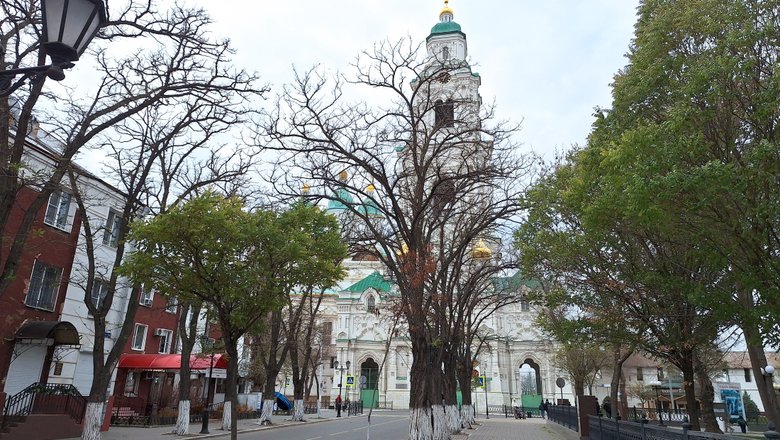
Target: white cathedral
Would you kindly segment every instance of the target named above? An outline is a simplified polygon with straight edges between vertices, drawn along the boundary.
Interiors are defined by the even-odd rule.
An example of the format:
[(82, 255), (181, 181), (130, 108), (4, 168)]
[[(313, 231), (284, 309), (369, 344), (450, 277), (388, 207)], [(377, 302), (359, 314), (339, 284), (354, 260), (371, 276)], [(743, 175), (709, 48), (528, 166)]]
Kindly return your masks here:
[[(409, 340), (402, 334), (393, 336), (386, 354), (391, 323), (390, 318), (383, 308), (394, 293), (394, 285), (386, 279), (382, 263), (357, 257), (343, 263), (348, 275), (331, 293), (321, 309), (321, 319), (325, 335), (325, 343), (322, 367), (317, 373), (323, 377), (321, 384), (323, 395), (332, 402), (340, 393), (343, 399), (362, 400), (367, 407), (371, 402), (382, 407), (407, 408), (409, 400), (411, 353)], [(487, 323), (486, 334), (496, 335), (479, 354), (477, 368), (485, 386), (474, 389), (473, 402), (477, 402), (477, 412), (486, 405), (520, 405), (536, 407), (540, 399), (573, 398), (572, 389), (567, 385), (562, 389), (555, 387), (556, 378), (566, 376), (551, 364), (555, 343), (542, 335), (533, 325), (537, 312), (526, 300), (499, 310)], [(431, 91), (438, 96), (457, 96), (459, 100), (475, 103), (471, 111), (478, 111), (481, 100), (479, 93), (481, 78), (469, 65), (466, 35), (454, 20), (453, 12), (446, 3), (426, 40), (427, 56), (431, 59), (457, 63), (461, 66), (437, 86), (442, 89)], [(535, 287), (533, 283), (516, 275), (505, 280), (521, 294)], [(336, 214), (347, 208), (336, 201), (330, 201), (328, 210)]]

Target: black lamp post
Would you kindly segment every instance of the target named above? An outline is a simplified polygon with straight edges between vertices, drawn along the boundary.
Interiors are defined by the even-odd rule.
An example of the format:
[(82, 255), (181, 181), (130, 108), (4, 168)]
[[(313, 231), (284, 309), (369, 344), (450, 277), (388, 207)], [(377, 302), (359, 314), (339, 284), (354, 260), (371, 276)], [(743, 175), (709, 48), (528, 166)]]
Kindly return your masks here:
[[(44, 74), (53, 80), (60, 81), (66, 76), (62, 70), (73, 66), (72, 62), (77, 61), (96, 34), (100, 27), (104, 25), (107, 19), (104, 5), (102, 0), (42, 0), (43, 29), (40, 39), (40, 44), (52, 60), (52, 64), (32, 67), (5, 70), (0, 72), (0, 97), (8, 96), (31, 77)], [(24, 76), (11, 85), (12, 79), (19, 74)]]
[(204, 406), (202, 413), (202, 427), (201, 434), (209, 434), (208, 428), (209, 414), (210, 410), (208, 404), (209, 392), (213, 371), (214, 358), (213, 341), (205, 334), (201, 336), (201, 352), (210, 351), (210, 360), (208, 377), (205, 388)]
[[(351, 364), (350, 360), (345, 362), (345, 366), (341, 366), (338, 361), (334, 361), (334, 368), (340, 372), (340, 377), (338, 385), (339, 391), (339, 401), (341, 401), (342, 390), (343, 378), (343, 374), (344, 370), (348, 370)], [(336, 407), (337, 411), (337, 417), (341, 417), (340, 404)]]

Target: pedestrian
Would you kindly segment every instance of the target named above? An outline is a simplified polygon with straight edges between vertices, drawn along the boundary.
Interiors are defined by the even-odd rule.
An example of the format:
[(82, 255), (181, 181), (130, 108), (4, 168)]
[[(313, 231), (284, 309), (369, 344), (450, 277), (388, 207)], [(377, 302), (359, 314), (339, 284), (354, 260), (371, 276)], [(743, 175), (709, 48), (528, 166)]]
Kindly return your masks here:
[(740, 427), (742, 433), (746, 433), (747, 431), (747, 425), (745, 419), (741, 416), (740, 415), (737, 421), (737, 422)]
[(336, 417), (341, 417), (342, 403), (342, 399), (340, 395), (338, 395), (335, 400), (335, 405), (337, 414)]
[(611, 418), (611, 406), (609, 398), (605, 398), (602, 406), (607, 418)]
[(596, 412), (595, 415), (598, 416), (602, 415), (601, 408), (597, 396), (595, 399), (595, 408)]
[(543, 405), (544, 412), (545, 412), (548, 418), (549, 418), (549, 414), (550, 406), (551, 405), (548, 398), (546, 400)]
[(545, 417), (545, 407), (543, 402), (540, 402), (539, 408), (540, 412), (540, 415), (543, 420)]

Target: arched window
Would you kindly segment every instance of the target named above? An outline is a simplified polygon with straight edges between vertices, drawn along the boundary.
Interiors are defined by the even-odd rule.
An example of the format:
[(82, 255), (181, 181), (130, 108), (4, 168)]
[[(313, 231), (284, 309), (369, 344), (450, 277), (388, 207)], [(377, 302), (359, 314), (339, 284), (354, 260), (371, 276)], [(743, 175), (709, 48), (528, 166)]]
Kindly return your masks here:
[(452, 99), (448, 99), (446, 102), (440, 100), (436, 100), (434, 108), (435, 114), (435, 125), (438, 127), (454, 127), (454, 103)]
[(443, 60), (448, 60), (449, 58), (449, 47), (445, 46), (442, 51), (442, 56)]
[(367, 311), (371, 313), (373, 313), (374, 312), (376, 308), (375, 299), (373, 295), (369, 295), (367, 299)]

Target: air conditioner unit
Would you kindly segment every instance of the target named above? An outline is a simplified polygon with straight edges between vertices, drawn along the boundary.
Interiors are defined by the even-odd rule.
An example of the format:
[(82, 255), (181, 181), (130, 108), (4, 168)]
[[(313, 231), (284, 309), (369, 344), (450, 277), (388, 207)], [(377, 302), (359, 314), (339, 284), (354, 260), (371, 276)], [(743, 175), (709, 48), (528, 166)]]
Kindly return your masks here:
[(157, 328), (155, 331), (154, 335), (157, 336), (162, 336), (166, 334), (166, 330), (161, 328)]
[(143, 298), (142, 304), (147, 307), (151, 307), (153, 302), (154, 301), (150, 298), (145, 298), (144, 300)]

